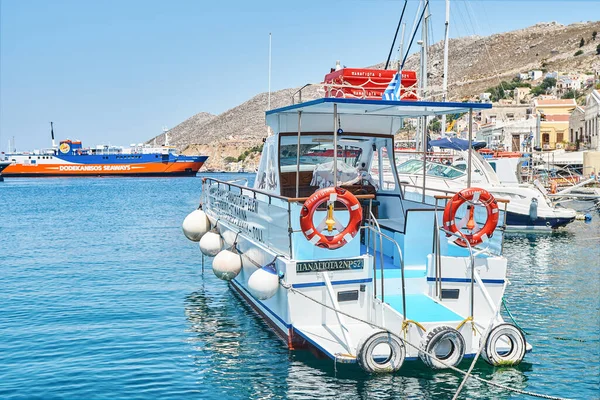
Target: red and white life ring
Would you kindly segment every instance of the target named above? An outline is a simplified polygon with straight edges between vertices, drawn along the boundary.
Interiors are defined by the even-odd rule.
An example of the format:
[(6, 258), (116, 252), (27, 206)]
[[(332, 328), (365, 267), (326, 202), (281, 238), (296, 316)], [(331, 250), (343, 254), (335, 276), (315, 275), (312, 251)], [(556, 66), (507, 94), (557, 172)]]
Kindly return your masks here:
[[(358, 200), (351, 192), (339, 187), (329, 187), (317, 191), (306, 200), (300, 213), (300, 223), (301, 229), (306, 238), (316, 246), (332, 250), (343, 246), (355, 237), (359, 230), (362, 222), (362, 208)], [(323, 203), (328, 202), (332, 205), (336, 200), (345, 205), (350, 214), (349, 223), (344, 227), (340, 226), (335, 220), (337, 235), (326, 235), (322, 232), (326, 227), (326, 222), (325, 218), (316, 228), (313, 222), (313, 217), (316, 210)]]
[[(459, 232), (463, 237), (458, 239), (454, 242), (461, 247), (467, 247), (467, 242), (472, 246), (482, 243), (485, 235), (486, 238), (491, 238), (499, 220), (498, 207), (497, 202), (491, 193), (483, 189), (475, 187), (462, 190), (454, 195), (450, 201), (446, 205), (443, 216), (443, 220), (444, 228), (453, 233)], [(483, 227), (475, 233), (467, 234), (460, 232), (455, 223), (455, 216), (458, 209), (465, 201), (473, 205), (480, 204), (486, 207), (487, 213), (487, 218)], [(470, 210), (470, 219), (467, 225), (469, 229), (473, 229), (475, 226), (473, 218), (473, 207)], [(452, 236), (448, 232), (446, 236)]]

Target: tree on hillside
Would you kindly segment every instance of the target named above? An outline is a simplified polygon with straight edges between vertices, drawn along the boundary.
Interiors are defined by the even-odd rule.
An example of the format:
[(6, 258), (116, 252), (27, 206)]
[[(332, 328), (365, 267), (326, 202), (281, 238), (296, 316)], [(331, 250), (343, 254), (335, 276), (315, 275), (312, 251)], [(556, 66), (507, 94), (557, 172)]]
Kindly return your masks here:
[(582, 37), (580, 41), (579, 47), (583, 47), (585, 45), (585, 41), (583, 37)]
[(599, 44), (596, 49), (597, 55), (600, 55), (600, 44)]
[(578, 56), (584, 53), (583, 52), (582, 50), (578, 50), (575, 54), (574, 52), (574, 56)]
[(565, 99), (575, 99), (577, 96), (577, 91), (573, 90), (569, 90), (560, 98)]
[(433, 119), (429, 124), (429, 130), (438, 133), (440, 133), (441, 129), (441, 124), (440, 120), (437, 119)]
[(550, 89), (556, 86), (556, 84), (557, 80), (555, 78), (547, 77), (542, 82), (539, 86), (533, 88), (531, 92), (534, 96), (547, 93)]
[(592, 35), (592, 39), (595, 41), (596, 40), (597, 32), (598, 31), (593, 31)]

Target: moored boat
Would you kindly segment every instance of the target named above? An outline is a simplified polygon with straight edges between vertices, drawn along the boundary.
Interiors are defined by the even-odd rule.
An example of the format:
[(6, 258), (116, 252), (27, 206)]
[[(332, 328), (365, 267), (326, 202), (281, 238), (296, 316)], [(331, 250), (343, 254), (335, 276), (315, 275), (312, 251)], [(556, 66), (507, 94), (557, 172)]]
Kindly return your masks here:
[[(355, 99), (328, 97), (267, 111), (267, 122), (275, 134), (266, 139), (254, 187), (204, 177), (200, 208), (187, 216), (182, 229), (190, 240), (197, 241), (203, 254), (212, 257), (212, 270), (261, 315), (290, 349), (308, 348), (337, 362), (356, 363), (367, 372), (393, 372), (399, 370), (405, 360), (420, 360), (432, 369), (455, 367), (463, 358), (481, 356), (492, 365), (517, 365), (531, 348), (520, 329), (503, 321), (499, 309), (507, 283), (507, 262), (502, 253), (506, 202), (479, 188), (467, 188), (454, 197), (438, 196), (434, 205), (403, 197), (394, 161), (394, 136), (404, 118), (467, 112), (491, 106), (484, 104)], [(320, 151), (318, 159), (305, 156)]]
[[(549, 197), (537, 187), (531, 184), (517, 182), (515, 176), (515, 169), (514, 162), (518, 162), (519, 158), (506, 158), (487, 161), (478, 153), (470, 149), (463, 143), (461, 148), (457, 143), (462, 143), (455, 139), (450, 141), (453, 146), (439, 143), (444, 140), (432, 141), (432, 145), (457, 151), (457, 157), (453, 157), (454, 162), (445, 164), (428, 160), (424, 165), (422, 159), (415, 159), (409, 160), (397, 166), (400, 180), (407, 198), (421, 198), (424, 192), (427, 201), (431, 203), (435, 202), (435, 195), (442, 194), (449, 194), (453, 195), (468, 186), (467, 163), (470, 158), (472, 165), (471, 183), (476, 186), (482, 188), (500, 198), (509, 199), (506, 222), (507, 230), (522, 231), (550, 232), (575, 221), (576, 211), (572, 209), (553, 204)], [(505, 176), (512, 175), (513, 179), (512, 183), (503, 183), (499, 177), (499, 173)], [(424, 167), (426, 176), (426, 186), (423, 192), (423, 171)]]

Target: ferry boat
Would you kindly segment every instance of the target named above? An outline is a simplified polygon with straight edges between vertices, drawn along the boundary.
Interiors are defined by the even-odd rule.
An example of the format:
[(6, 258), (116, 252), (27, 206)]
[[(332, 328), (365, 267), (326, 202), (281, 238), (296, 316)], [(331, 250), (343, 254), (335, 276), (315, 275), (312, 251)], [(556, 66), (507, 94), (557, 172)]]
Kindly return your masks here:
[(6, 161), (2, 161), (1, 157), (0, 159), (0, 182), (3, 181), (2, 172), (6, 167), (10, 165), (10, 162)]
[[(203, 177), (200, 207), (185, 218), (181, 228), (188, 239), (199, 242), (201, 253), (212, 258), (212, 271), (259, 314), (290, 349), (308, 349), (335, 362), (356, 363), (368, 373), (400, 371), (405, 360), (417, 360), (434, 369), (454, 368), (465, 358), (482, 358), (494, 366), (518, 364), (532, 348), (519, 328), (503, 320), (499, 308), (507, 285), (507, 260), (502, 254), (507, 200), (497, 199), (484, 189), (469, 187), (452, 196), (436, 196), (436, 205), (404, 198), (394, 161), (394, 136), (404, 119), (467, 112), (492, 106), (480, 103), (447, 103), (327, 97), (266, 111), (266, 121), (274, 133), (266, 139), (254, 186)], [(319, 149), (334, 149), (329, 160), (319, 159), (317, 164), (305, 155)], [(341, 159), (338, 152), (352, 150), (353, 157)]]
[(93, 148), (84, 148), (81, 141), (75, 140), (62, 140), (57, 147), (52, 136), (53, 148), (17, 153), (7, 153), (6, 158), (10, 163), (3, 172), (3, 177), (36, 177), (59, 176), (195, 176), (208, 157), (204, 156), (186, 156), (177, 154), (176, 149), (168, 145), (168, 138), (165, 146), (153, 146), (141, 144), (134, 144), (127, 148), (108, 145), (100, 145)]

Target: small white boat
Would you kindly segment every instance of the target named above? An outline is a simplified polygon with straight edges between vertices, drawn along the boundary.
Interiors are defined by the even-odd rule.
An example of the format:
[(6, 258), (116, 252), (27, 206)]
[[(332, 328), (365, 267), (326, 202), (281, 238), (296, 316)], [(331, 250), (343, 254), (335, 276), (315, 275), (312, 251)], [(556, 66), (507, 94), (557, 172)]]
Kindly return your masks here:
[[(508, 230), (520, 230), (550, 231), (567, 225), (575, 220), (576, 211), (572, 209), (554, 205), (547, 195), (534, 185), (523, 183), (516, 183), (515, 164), (519, 159), (501, 159), (486, 161), (477, 151), (471, 150), (471, 161), (473, 165), (471, 177), (472, 185), (485, 189), (496, 197), (511, 200), (508, 205), (506, 222)], [(459, 158), (450, 165), (429, 161), (425, 164), (426, 178), (425, 201), (433, 203), (435, 194), (454, 194), (467, 187), (467, 169), (468, 151), (464, 150), (459, 152)], [(423, 159), (411, 159), (397, 166), (401, 185), (402, 183), (406, 198), (421, 199), (423, 192)], [(496, 171), (503, 174), (503, 182), (511, 181), (503, 184)], [(494, 163), (495, 169), (489, 163)], [(513, 180), (508, 180), (511, 175)]]
[[(517, 365), (531, 349), (520, 329), (502, 320), (499, 309), (507, 284), (507, 260), (502, 255), (504, 203), (482, 189), (470, 188), (453, 197), (438, 196), (437, 206), (403, 197), (394, 162), (394, 135), (404, 117), (461, 113), (491, 107), (486, 104), (324, 98), (267, 111), (267, 122), (274, 134), (266, 139), (254, 187), (204, 177), (200, 208), (186, 217), (182, 227), (187, 238), (198, 242), (203, 255), (213, 256), (212, 271), (255, 309), (290, 349), (308, 348), (337, 362), (356, 363), (367, 372), (392, 372), (400, 370), (405, 360), (419, 360), (432, 368), (454, 368), (462, 359), (479, 355), (493, 365)], [(395, 172), (386, 183), (385, 170)], [(464, 218), (468, 230), (458, 228)]]

